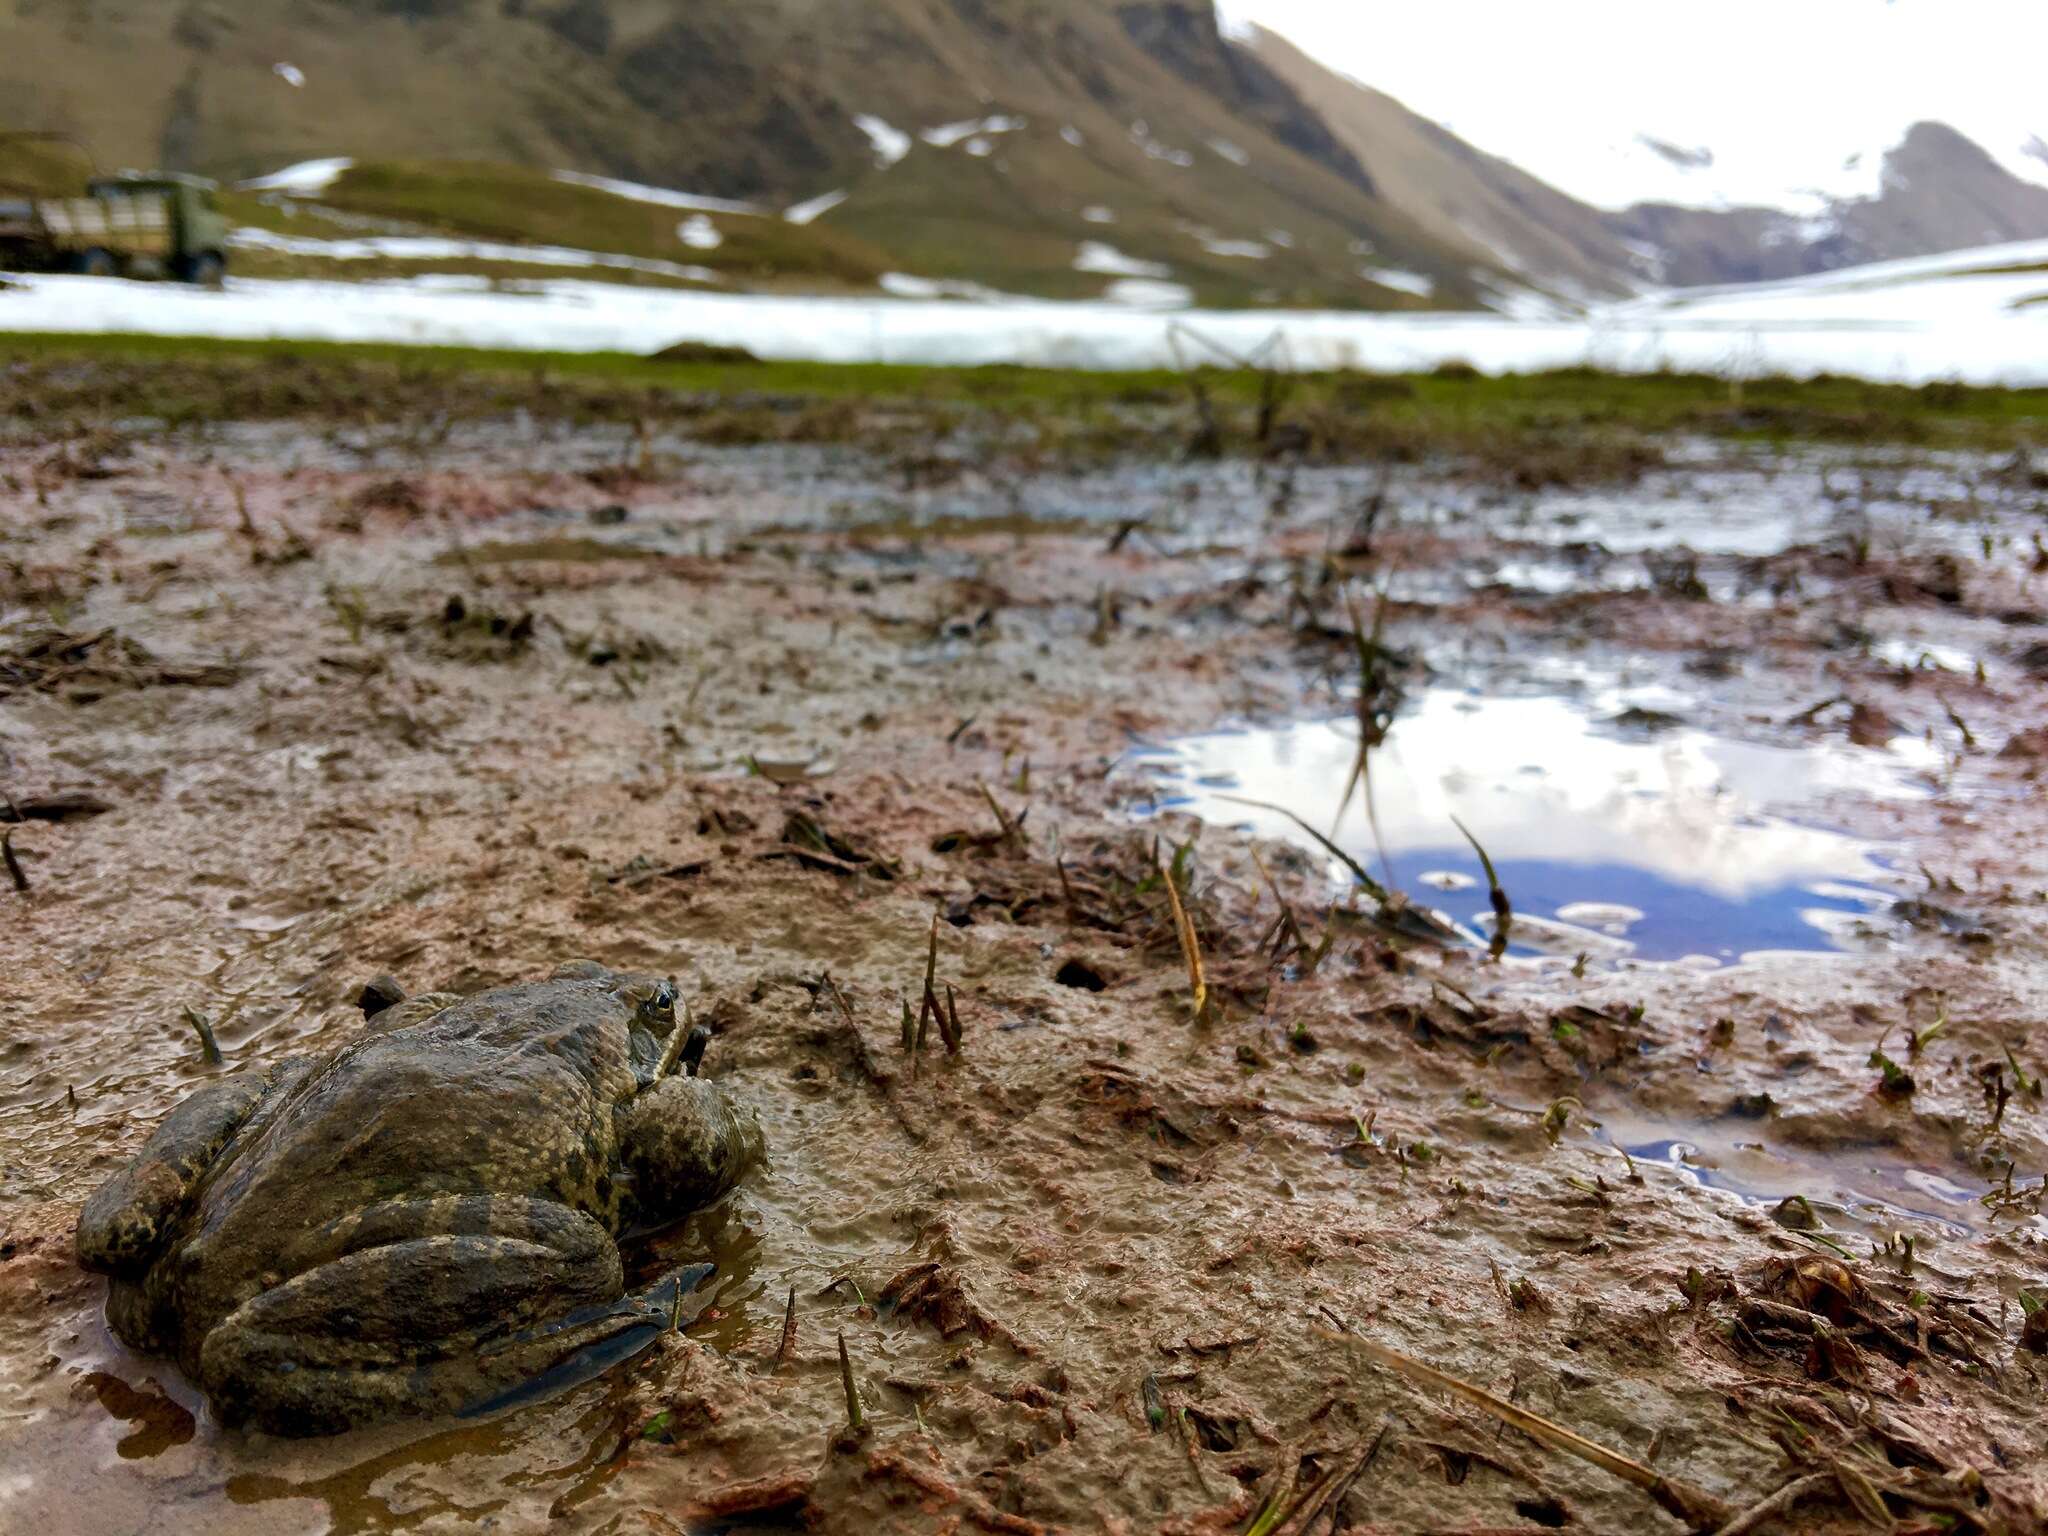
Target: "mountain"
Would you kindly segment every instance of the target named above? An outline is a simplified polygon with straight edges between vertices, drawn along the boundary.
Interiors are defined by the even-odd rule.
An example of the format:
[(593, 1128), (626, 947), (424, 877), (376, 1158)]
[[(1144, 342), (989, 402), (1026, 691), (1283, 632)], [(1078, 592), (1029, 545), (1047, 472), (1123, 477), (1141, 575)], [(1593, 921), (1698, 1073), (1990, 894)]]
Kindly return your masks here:
[[(1608, 211), (1569, 196), (1506, 161), (1483, 153), (1391, 98), (1328, 68), (1269, 30), (1251, 28), (1242, 43), (1318, 112), (1353, 155), (1370, 168), (1386, 197), (1435, 237), (1503, 265), (1549, 291), (1606, 293), (1647, 283), (1689, 286), (1791, 278), (1877, 261), (2048, 236), (2048, 187), (2017, 175), (1978, 144), (1944, 123), (1916, 123), (1895, 146), (1868, 157), (1878, 166), (1875, 191), (1804, 194), (1780, 207), (1660, 199)], [(1664, 174), (1640, 178), (1706, 194), (1717, 159), (1711, 146), (1674, 144), (1635, 134), (1626, 152)], [(1866, 165), (1848, 180), (1870, 180)]]
[[(253, 270), (299, 270), (322, 234), (451, 235), (500, 243), (491, 275), (521, 275), (503, 241), (627, 253), (662, 280), (961, 293), (989, 290), (1148, 304), (1506, 310), (1596, 300), (1659, 284), (1694, 285), (1796, 276), (1865, 261), (2048, 235), (2048, 192), (1949, 127), (1928, 123), (1794, 207), (1699, 205), (1685, 191), (1728, 184), (1712, 147), (1623, 135), (1635, 185), (1671, 186), (1679, 196), (1617, 210), (1592, 207), (1260, 30), (1224, 33), (1211, 0), (0, 0), (0, 128), (64, 130), (90, 145), (101, 163), (197, 171), (231, 181), (330, 156), (356, 162), (311, 200), (275, 187), (232, 211), (274, 238)], [(631, 184), (623, 206), (587, 185), (590, 177)], [(0, 181), (17, 161), (0, 140)]]
[(90, 142), (102, 164), (162, 165), (235, 180), (315, 157), (350, 156), (361, 162), (486, 162), (585, 173), (778, 208), (792, 205), (912, 274), (1051, 296), (1408, 308), (1471, 307), (1508, 279), (1487, 259), (1436, 237), (1380, 193), (1370, 170), (1271, 67), (1221, 36), (1210, 0), (138, 0), (0, 0), (0, 98), (17, 126), (66, 130)]
[(1503, 159), (1482, 152), (1391, 97), (1329, 69), (1271, 30), (1252, 28), (1241, 45), (1298, 93), (1350, 152), (1368, 166), (1384, 196), (1436, 239), (1514, 272), (1530, 275), (1541, 287), (1609, 296), (1632, 290), (1647, 273), (1603, 213), (1560, 192)]

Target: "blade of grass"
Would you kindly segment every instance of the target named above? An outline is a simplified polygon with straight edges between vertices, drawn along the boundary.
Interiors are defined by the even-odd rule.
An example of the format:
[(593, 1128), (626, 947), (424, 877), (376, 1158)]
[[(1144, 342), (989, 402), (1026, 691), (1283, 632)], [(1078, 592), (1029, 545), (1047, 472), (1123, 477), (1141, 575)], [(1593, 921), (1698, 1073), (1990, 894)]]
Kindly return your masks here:
[(1461, 820), (1454, 815), (1451, 819), (1456, 827), (1471, 845), (1481, 864), (1488, 881), (1490, 902), (1496, 917), (1494, 932), (1489, 948), (1490, 957), (1498, 961), (1507, 948), (1513, 915), (1510, 901), (1497, 875), (1494, 865), (1483, 847)]
[(1389, 892), (1354, 858), (1298, 815), (1276, 804), (1233, 795), (1218, 795), (1219, 799), (1271, 812), (1285, 817), (1310, 836), (1330, 854), (1345, 865), (1368, 894), (1383, 905), (1389, 901)]
[(1160, 870), (1169, 898), (1176, 932), (1187, 968), (1195, 1021), (1199, 1023), (1206, 1022), (1208, 1016), (1209, 994), (1199, 946), (1198, 936), (1182, 902), (1177, 881), (1162, 864)]

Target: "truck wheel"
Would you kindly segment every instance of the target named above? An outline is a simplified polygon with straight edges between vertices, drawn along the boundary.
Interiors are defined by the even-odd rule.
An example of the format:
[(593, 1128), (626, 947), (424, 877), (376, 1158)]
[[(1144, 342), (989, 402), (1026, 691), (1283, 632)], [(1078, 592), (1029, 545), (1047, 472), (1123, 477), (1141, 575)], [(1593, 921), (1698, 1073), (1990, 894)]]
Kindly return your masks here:
[(104, 248), (94, 247), (77, 254), (72, 260), (73, 270), (80, 274), (98, 277), (110, 277), (119, 275), (119, 265), (113, 254)]
[(217, 289), (222, 286), (226, 268), (225, 257), (219, 251), (206, 251), (197, 254), (178, 258), (173, 267), (174, 275), (180, 280), (189, 284)]

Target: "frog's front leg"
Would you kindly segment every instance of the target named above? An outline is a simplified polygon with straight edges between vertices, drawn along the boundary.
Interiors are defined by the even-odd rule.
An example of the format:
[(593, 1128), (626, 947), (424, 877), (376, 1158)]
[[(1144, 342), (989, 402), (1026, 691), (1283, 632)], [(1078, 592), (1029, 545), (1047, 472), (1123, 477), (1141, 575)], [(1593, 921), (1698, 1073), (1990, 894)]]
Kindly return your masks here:
[(718, 1083), (699, 1077), (668, 1077), (637, 1095), (617, 1113), (617, 1128), (624, 1167), (629, 1220), (640, 1224), (673, 1219), (713, 1203), (732, 1189), (763, 1154), (763, 1136), (753, 1110), (735, 1102)]
[[(580, 1343), (647, 1322), (639, 1310), (621, 1306), (623, 1284), (620, 1254), (609, 1232), (589, 1215), (552, 1201), (513, 1196), (463, 1196), (383, 1203), (307, 1237), (307, 1247), (340, 1254), (244, 1301), (208, 1332), (198, 1349), (198, 1378), (221, 1417), (283, 1434), (321, 1434), (395, 1414), (448, 1412), (491, 1397), (541, 1372)], [(586, 1323), (572, 1338), (552, 1324)]]
[(245, 1072), (210, 1083), (182, 1101), (149, 1138), (137, 1155), (95, 1191), (81, 1210), (75, 1239), (77, 1256), (82, 1267), (121, 1278), (137, 1275), (157, 1256), (188, 1204), (202, 1175), (259, 1102), (271, 1082), (271, 1073)]

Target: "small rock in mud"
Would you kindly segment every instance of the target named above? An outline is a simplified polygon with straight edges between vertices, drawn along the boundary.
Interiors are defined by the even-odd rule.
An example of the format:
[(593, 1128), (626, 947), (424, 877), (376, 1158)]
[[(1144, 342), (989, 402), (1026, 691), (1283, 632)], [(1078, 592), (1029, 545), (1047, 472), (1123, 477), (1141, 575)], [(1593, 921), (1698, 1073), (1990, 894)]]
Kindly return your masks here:
[(366, 1019), (371, 1018), (403, 1001), (406, 995), (401, 984), (391, 974), (383, 973), (373, 978), (364, 985), (357, 1000), (357, 1004)]

